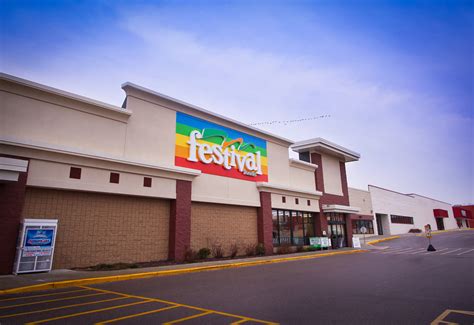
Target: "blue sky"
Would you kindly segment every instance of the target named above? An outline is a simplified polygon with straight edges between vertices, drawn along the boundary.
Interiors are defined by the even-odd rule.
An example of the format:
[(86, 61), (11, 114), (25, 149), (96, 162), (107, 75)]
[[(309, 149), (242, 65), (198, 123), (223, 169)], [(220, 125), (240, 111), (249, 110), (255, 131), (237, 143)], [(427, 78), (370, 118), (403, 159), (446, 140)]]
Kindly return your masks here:
[(120, 106), (125, 96), (120, 88), (121, 82), (130, 81), (241, 121), (250, 123), (272, 120), (288, 120), (328, 114), (330, 118), (285, 125), (261, 126), (267, 130), (295, 140), (322, 137), (362, 153), (362, 160), (348, 165), (349, 186), (362, 188), (372, 184), (403, 192), (414, 192), (453, 203), (474, 203), (474, 130), (474, 64), (473, 60), (474, 10), (472, 1), (122, 1), (0, 1), (1, 71)]

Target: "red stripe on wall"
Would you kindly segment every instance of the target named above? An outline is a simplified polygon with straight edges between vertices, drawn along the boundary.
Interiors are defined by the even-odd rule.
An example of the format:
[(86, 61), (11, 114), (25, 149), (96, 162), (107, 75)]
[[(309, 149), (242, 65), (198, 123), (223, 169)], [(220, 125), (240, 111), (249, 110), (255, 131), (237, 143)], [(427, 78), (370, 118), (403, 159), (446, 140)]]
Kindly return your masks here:
[(233, 178), (249, 181), (258, 182), (268, 182), (268, 175), (258, 175), (254, 177), (252, 176), (245, 175), (236, 169), (234, 168), (228, 170), (223, 167), (219, 165), (213, 164), (205, 164), (201, 162), (191, 162), (184, 158), (179, 157), (175, 157), (175, 165), (178, 166), (183, 167), (200, 170), (204, 173)]
[(447, 218), (449, 217), (448, 212), (447, 210), (439, 209), (433, 209), (433, 211), (434, 217), (438, 217)]

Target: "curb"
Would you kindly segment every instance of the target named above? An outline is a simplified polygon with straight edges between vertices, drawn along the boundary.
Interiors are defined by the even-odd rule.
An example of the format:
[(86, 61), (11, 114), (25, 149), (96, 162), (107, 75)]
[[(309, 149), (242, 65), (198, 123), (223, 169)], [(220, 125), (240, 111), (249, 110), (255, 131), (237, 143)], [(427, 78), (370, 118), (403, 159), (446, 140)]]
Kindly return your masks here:
[(8, 289), (0, 290), (0, 295), (20, 293), (43, 290), (93, 284), (112, 282), (161, 276), (174, 275), (223, 269), (243, 267), (258, 265), (272, 264), (276, 263), (318, 258), (337, 255), (345, 255), (366, 252), (368, 250), (359, 250), (325, 253), (321, 254), (286, 257), (264, 260), (243, 262), (195, 267), (179, 269), (158, 271), (121, 275), (78, 279), (53, 282)]
[(402, 237), (398, 236), (391, 236), (393, 237), (388, 237), (380, 239), (367, 242), (367, 245), (371, 245), (386, 241), (397, 239)]

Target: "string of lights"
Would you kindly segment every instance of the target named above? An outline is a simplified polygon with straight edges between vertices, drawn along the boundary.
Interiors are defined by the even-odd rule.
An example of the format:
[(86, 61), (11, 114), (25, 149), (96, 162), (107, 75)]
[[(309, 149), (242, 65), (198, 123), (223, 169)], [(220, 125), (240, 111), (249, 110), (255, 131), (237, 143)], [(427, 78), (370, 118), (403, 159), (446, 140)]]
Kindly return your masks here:
[(330, 115), (319, 115), (321, 116), (317, 116), (299, 119), (287, 120), (275, 120), (271, 121), (259, 122), (250, 123), (249, 125), (253, 126), (268, 125), (281, 124), (285, 125), (289, 124), (296, 123), (313, 120), (326, 118), (330, 118), (332, 116)]

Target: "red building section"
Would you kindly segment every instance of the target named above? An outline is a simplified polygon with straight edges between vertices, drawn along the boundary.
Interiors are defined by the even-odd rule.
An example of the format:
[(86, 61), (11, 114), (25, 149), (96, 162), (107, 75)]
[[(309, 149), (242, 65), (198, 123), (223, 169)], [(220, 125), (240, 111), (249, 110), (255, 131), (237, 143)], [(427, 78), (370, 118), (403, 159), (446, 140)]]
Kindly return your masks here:
[(462, 226), (465, 221), (467, 227), (474, 228), (474, 205), (468, 205), (464, 206), (458, 205), (457, 206), (453, 206), (453, 210), (454, 218), (456, 218), (458, 225), (458, 226)]

